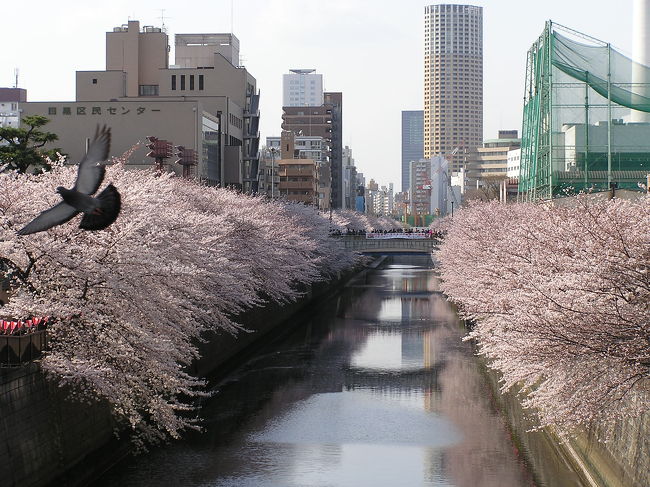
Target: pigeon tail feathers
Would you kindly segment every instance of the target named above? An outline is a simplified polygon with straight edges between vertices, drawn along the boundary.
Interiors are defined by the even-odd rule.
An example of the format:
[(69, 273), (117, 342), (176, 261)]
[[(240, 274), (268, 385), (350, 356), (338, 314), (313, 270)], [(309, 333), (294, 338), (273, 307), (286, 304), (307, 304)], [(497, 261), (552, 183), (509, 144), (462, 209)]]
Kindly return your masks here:
[(121, 206), (121, 198), (120, 194), (112, 184), (109, 184), (96, 198), (99, 204), (96, 209), (89, 213), (85, 213), (80, 223), (79, 228), (86, 230), (101, 230), (112, 224), (117, 218), (120, 212)]

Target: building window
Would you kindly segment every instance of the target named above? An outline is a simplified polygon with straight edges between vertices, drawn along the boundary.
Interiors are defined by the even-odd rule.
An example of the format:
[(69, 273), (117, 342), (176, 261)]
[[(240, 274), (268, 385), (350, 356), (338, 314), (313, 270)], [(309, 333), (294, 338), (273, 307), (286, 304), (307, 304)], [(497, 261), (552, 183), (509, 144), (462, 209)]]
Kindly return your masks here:
[(97, 80), (98, 82), (97, 78), (93, 78), (92, 80), (92, 84), (97, 84)]
[(48, 107), (48, 115), (56, 115), (57, 110), (56, 107)]
[(158, 85), (139, 85), (139, 96), (158, 96), (159, 92), (159, 88)]
[(194, 75), (190, 75), (189, 78), (189, 88), (190, 90), (194, 90), (194, 83), (195, 79)]
[(198, 78), (199, 90), (204, 90), (204, 75), (199, 75)]
[(184, 75), (180, 75), (180, 90), (185, 90), (185, 80), (186, 76)]
[(176, 90), (176, 75), (172, 75), (171, 78), (171, 90)]

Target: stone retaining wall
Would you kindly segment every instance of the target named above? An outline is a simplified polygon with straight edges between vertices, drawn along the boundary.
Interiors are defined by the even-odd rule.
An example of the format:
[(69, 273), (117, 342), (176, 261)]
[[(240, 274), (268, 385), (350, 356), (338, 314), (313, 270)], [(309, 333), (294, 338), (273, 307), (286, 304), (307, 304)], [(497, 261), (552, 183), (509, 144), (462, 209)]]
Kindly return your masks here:
[[(513, 439), (532, 470), (538, 482), (547, 487), (650, 487), (650, 415), (646, 414), (637, 420), (620, 421), (613, 429), (608, 430), (602, 427), (595, 427), (590, 430), (578, 434), (568, 442), (562, 442), (549, 428), (531, 432), (538, 424), (532, 414), (521, 407), (521, 398), (512, 392), (500, 393), (498, 384), (499, 376), (498, 372), (485, 367), (485, 375), (492, 388), (495, 400), (508, 422)], [(610, 438), (606, 442), (598, 441)]]
[(575, 447), (581, 455), (587, 458), (595, 451), (604, 451), (615, 459), (623, 472), (621, 476), (625, 481), (624, 485), (643, 487), (650, 487), (650, 413), (645, 413), (639, 419), (624, 419), (619, 421), (611, 428), (598, 427), (594, 428), (582, 437)]
[(114, 425), (107, 403), (97, 403), (89, 405), (67, 400), (67, 391), (48, 380), (35, 363), (12, 369), (0, 369), (0, 457), (0, 485), (27, 487), (47, 485), (54, 478), (61, 475), (68, 467), (81, 461), (89, 452), (113, 439)]

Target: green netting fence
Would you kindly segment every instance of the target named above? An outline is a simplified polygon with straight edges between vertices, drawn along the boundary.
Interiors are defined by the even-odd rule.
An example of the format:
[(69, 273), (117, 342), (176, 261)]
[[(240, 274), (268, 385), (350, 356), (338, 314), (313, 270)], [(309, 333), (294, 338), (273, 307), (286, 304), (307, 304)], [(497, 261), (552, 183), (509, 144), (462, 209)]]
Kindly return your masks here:
[(650, 67), (636, 63), (616, 50), (609, 44), (549, 21), (543, 33), (529, 50), (527, 60), (519, 191), (528, 200), (547, 199), (573, 192), (606, 190), (613, 186), (620, 188), (640, 190), (650, 172)]

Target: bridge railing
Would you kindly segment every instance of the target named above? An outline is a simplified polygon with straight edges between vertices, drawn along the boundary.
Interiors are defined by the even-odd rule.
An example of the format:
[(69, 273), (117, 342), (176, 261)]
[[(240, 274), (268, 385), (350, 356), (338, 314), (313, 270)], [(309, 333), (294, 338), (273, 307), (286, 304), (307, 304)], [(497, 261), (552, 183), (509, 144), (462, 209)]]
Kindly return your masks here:
[(363, 252), (377, 252), (381, 251), (392, 252), (398, 252), (402, 251), (409, 252), (417, 252), (428, 253), (438, 246), (439, 240), (434, 238), (430, 239), (368, 239), (364, 236), (351, 236), (347, 235), (340, 237), (346, 248), (354, 251)]

